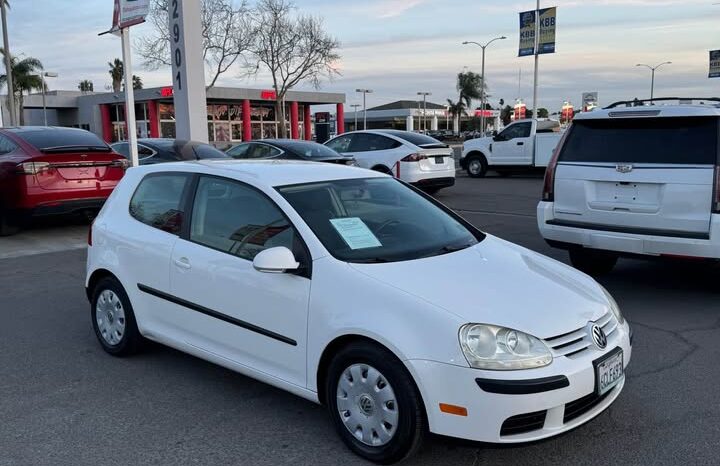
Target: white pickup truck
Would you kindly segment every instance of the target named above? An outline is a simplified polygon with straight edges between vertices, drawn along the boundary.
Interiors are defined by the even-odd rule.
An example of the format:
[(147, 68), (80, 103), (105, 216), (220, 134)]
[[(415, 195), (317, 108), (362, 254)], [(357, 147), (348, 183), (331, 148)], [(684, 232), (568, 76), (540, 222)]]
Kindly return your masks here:
[(534, 120), (520, 120), (509, 125), (501, 132), (495, 136), (469, 140), (464, 143), (460, 162), (460, 166), (467, 171), (468, 175), (475, 178), (484, 177), (488, 170), (494, 170), (504, 177), (515, 171), (540, 167), (547, 167), (553, 152), (560, 140), (559, 123), (555, 121)]

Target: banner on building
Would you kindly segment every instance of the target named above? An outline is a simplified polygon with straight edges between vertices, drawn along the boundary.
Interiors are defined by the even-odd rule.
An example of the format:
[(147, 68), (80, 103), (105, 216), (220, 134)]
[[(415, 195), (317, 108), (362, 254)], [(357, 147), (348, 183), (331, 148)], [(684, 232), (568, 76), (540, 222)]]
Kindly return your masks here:
[(149, 13), (150, 7), (150, 0), (115, 0), (115, 3), (113, 19), (113, 29), (121, 29), (145, 22), (145, 19)]
[(720, 78), (720, 50), (709, 51), (710, 61), (709, 78)]
[[(557, 7), (539, 9), (539, 27), (538, 54), (555, 53), (556, 37), (556, 29)], [(519, 56), (535, 55), (536, 10), (519, 13), (520, 25), (520, 33)]]

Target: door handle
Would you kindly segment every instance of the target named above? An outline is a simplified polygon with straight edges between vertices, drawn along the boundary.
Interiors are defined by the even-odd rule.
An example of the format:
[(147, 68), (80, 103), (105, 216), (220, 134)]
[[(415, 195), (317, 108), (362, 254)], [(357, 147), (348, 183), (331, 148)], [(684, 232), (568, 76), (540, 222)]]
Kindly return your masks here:
[(183, 257), (179, 259), (175, 259), (174, 262), (176, 266), (182, 269), (189, 270), (191, 267), (190, 263), (188, 259), (184, 257)]
[(518, 147), (519, 146), (523, 146), (524, 144), (524, 142), (517, 142)]

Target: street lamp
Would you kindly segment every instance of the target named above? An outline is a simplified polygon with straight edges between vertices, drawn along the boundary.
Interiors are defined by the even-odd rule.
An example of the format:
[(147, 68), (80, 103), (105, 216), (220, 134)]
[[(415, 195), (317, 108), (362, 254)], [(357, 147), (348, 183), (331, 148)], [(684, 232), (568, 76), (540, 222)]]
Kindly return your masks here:
[(366, 130), (367, 128), (367, 116), (366, 99), (366, 95), (370, 93), (373, 93), (374, 91), (370, 89), (356, 89), (356, 92), (364, 94), (363, 95), (363, 113), (364, 111), (363, 120), (363, 129)]
[(362, 106), (359, 104), (352, 104), (351, 107), (353, 108), (354, 112), (354, 125), (353, 130), (356, 131), (357, 131), (357, 118), (358, 108)]
[(662, 66), (672, 64), (672, 62), (668, 61), (659, 64), (655, 66), (654, 67), (646, 64), (637, 64), (636, 67), (645, 67), (651, 70), (651, 90), (650, 99), (652, 100), (654, 96), (654, 87), (655, 71)]
[(426, 127), (426, 97), (433, 94), (430, 92), (417, 92), (417, 95), (423, 97), (423, 104), (422, 125), (422, 129), (424, 132), (427, 128)]
[(473, 41), (467, 41), (463, 42), (463, 45), (467, 45), (472, 44), (481, 47), (482, 51), (482, 63), (481, 78), (482, 82), (481, 97), (481, 131), (484, 136), (484, 134), (486, 129), (485, 124), (485, 109), (486, 105), (485, 84), (486, 86), (485, 77), (485, 53), (486, 49), (489, 45), (495, 41), (507, 39), (507, 36), (501, 36), (493, 39), (483, 45), (483, 44)]
[(42, 82), (42, 96), (43, 108), (44, 126), (48, 126), (47, 118), (46, 97), (46, 84), (45, 79), (46, 77), (53, 78), (57, 78), (59, 75), (55, 72), (41, 72), (43, 73), (34, 74), (30, 76), (40, 77)]

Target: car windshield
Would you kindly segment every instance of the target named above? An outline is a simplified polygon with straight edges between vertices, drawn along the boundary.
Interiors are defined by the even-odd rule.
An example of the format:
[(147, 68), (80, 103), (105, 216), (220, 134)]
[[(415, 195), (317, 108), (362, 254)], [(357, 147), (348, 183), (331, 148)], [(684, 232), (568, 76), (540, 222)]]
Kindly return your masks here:
[(309, 158), (342, 158), (343, 156), (331, 149), (323, 145), (309, 142), (294, 142), (284, 147), (302, 156)]
[(484, 238), (484, 234), (445, 208), (391, 178), (378, 178), (339, 180), (287, 186), (277, 188), (279, 192), (299, 214), (333, 256), (340, 260), (357, 263), (374, 263), (406, 261), (450, 253), (475, 245)]

